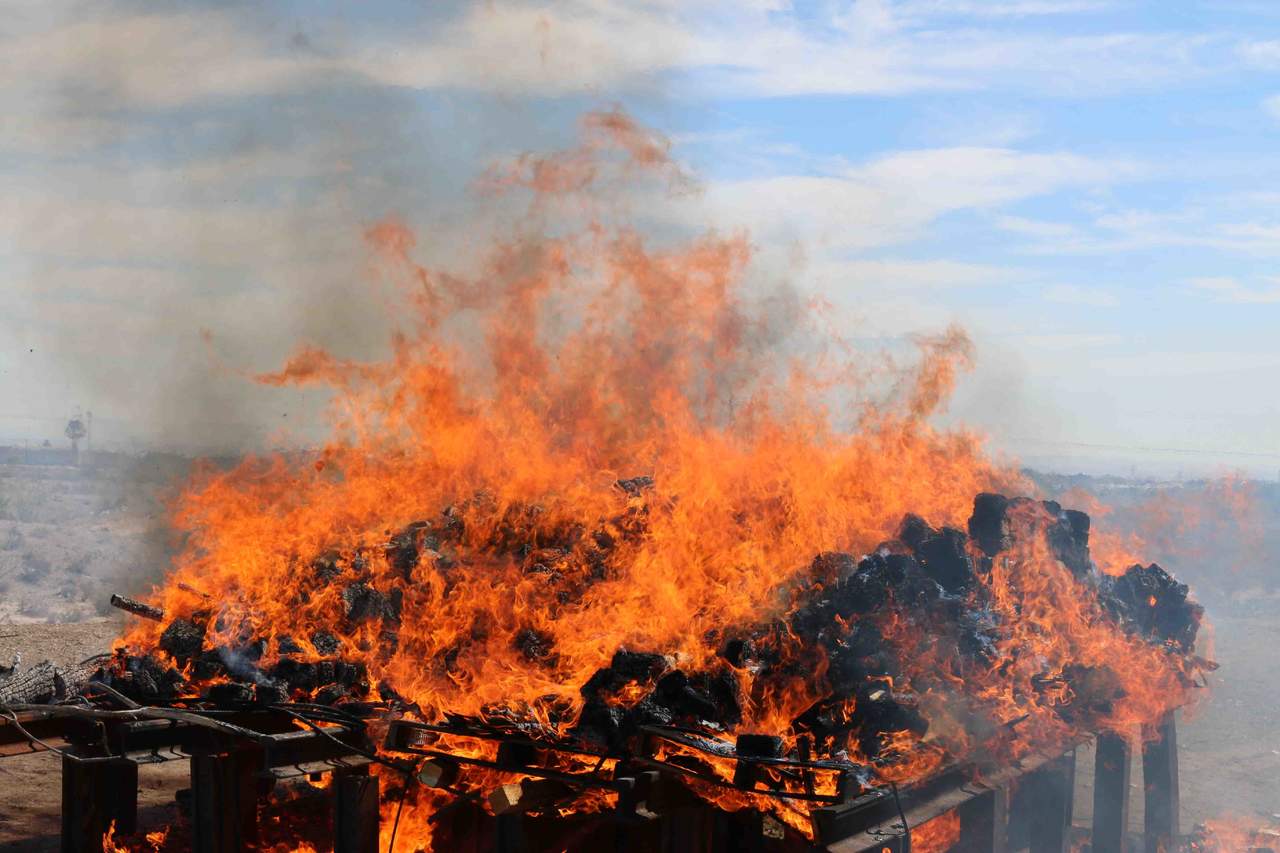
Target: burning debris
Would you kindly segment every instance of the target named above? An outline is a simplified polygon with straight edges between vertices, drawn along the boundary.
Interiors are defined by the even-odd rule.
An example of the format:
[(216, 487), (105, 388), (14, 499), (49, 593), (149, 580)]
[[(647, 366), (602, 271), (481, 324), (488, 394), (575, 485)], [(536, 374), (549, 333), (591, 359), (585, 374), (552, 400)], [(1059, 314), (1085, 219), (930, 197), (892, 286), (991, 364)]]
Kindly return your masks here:
[[(806, 807), (925, 782), (964, 764), (1008, 764), (1041, 750), (1064, 749), (1091, 731), (1123, 731), (1160, 720), (1192, 695), (1199, 608), (1157, 567), (1136, 567), (1114, 582), (1099, 577), (1089, 557), (1089, 517), (1051, 503), (999, 495), (1027, 491), (1022, 477), (987, 460), (976, 437), (928, 425), (974, 353), (959, 328), (919, 340), (919, 366), (880, 373), (826, 352), (808, 360), (817, 326), (788, 292), (753, 293), (744, 287), (749, 241), (712, 235), (655, 250), (596, 196), (638, 175), (679, 178), (661, 143), (616, 112), (588, 116), (579, 148), (494, 170), (494, 191), (529, 196), (531, 212), (469, 277), (427, 269), (413, 260), (414, 235), (394, 221), (370, 229), (380, 275), (404, 288), (406, 307), (383, 362), (356, 363), (304, 346), (265, 385), (325, 384), (334, 392), (335, 436), (312, 458), (247, 458), (236, 469), (201, 471), (175, 504), (173, 521), (186, 543), (165, 585), (143, 603), (119, 601), (136, 619), (96, 681), (128, 702), (251, 713), (372, 714), (421, 737), (389, 748), (424, 761), (404, 784), (403, 848), (431, 849), (447, 823), (525, 807), (568, 819), (614, 805), (642, 813), (650, 770), (683, 778), (684, 790), (729, 812), (769, 813), (792, 833), (813, 834)], [(585, 210), (586, 222), (558, 222), (554, 237), (533, 230), (547, 209)], [(575, 204), (547, 207), (553, 196), (569, 193)], [(858, 352), (836, 339), (830, 352)]]
[[(487, 704), (471, 714), (424, 705), (386, 663), (421, 640), (399, 632), (448, 610), (494, 560), (507, 560), (523, 578), (536, 577), (551, 608), (573, 610), (608, 576), (611, 560), (642, 535), (656, 507), (680, 503), (645, 477), (641, 490), (620, 486), (622, 512), (597, 525), (552, 523), (538, 507), (499, 508), (482, 498), (403, 528), (373, 560), (359, 549), (322, 555), (294, 593), (298, 600), (328, 600), (328, 627), (295, 637), (295, 626), (267, 623), (237, 605), (216, 613), (202, 597), (197, 608), (168, 617), (151, 646), (125, 646), (93, 679), (144, 705), (195, 697), (226, 710), (296, 703), (417, 718), (467, 728), (623, 760), (654, 731), (684, 731), (697, 740), (664, 756), (698, 777), (754, 791), (802, 794), (802, 782), (782, 776), (743, 779), (742, 756), (835, 763), (863, 791), (888, 781), (912, 782), (979, 755), (1014, 759), (1032, 750), (1067, 746), (1086, 732), (1121, 726), (1179, 701), (1189, 685), (1201, 608), (1158, 566), (1135, 566), (1119, 578), (1103, 577), (1090, 565), (1087, 517), (1052, 503), (978, 494), (967, 528), (933, 527), (916, 514), (904, 517), (896, 535), (862, 556), (824, 551), (758, 605), (759, 618), (702, 636), (707, 654), (694, 658), (676, 648), (616, 648), (603, 665), (559, 695)], [(565, 666), (554, 624), (534, 628), (523, 614), (476, 610), (438, 655), (418, 658), (420, 678), (464, 678), (463, 661), (504, 634), (522, 669), (538, 678), (571, 680), (576, 669)], [(1056, 600), (1082, 611), (1114, 655), (1072, 643), (1055, 650), (1024, 621), (1041, 619)], [(449, 775), (455, 790), (492, 785), (491, 773)], [(567, 809), (584, 794), (580, 787), (556, 783), (554, 802)], [(1156, 708), (1131, 694), (1162, 678)], [(439, 590), (428, 612), (419, 611), (415, 587)], [(1025, 596), (1042, 594), (1046, 578), (1057, 585), (1046, 603)], [(491, 530), (480, 543), (466, 541), (466, 529)], [(498, 523), (476, 526), (477, 512), (495, 513)], [(761, 799), (755, 807), (778, 812), (778, 805)], [(1126, 666), (1146, 667), (1139, 682)]]

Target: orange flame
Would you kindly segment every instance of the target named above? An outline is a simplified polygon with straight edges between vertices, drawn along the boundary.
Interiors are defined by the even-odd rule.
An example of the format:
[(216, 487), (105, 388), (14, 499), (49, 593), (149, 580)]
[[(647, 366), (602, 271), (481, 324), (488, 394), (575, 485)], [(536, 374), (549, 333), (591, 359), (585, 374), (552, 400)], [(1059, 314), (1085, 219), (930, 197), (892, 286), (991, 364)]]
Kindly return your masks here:
[[(726, 631), (786, 614), (793, 585), (821, 582), (807, 573), (817, 552), (867, 553), (913, 511), (935, 525), (962, 525), (980, 490), (1026, 490), (1020, 475), (987, 459), (979, 438), (965, 430), (939, 431), (926, 420), (944, 405), (974, 348), (959, 328), (921, 340), (918, 366), (890, 372), (842, 340), (820, 348), (810, 339), (818, 321), (782, 292), (760, 295), (747, 286), (752, 247), (745, 236), (707, 234), (685, 243), (655, 245), (602, 208), (599, 197), (638, 175), (679, 176), (662, 141), (617, 112), (589, 115), (577, 149), (493, 170), (486, 187), (496, 194), (528, 197), (528, 214), (472, 275), (432, 270), (414, 260), (415, 237), (406, 225), (387, 220), (367, 232), (380, 275), (401, 289), (385, 360), (353, 361), (305, 344), (278, 370), (255, 377), (267, 385), (320, 385), (332, 390), (334, 435), (316, 455), (251, 457), (231, 471), (203, 469), (175, 503), (172, 521), (187, 543), (155, 601), (175, 616), (218, 607), (210, 644), (251, 636), (268, 640), (263, 665), (277, 658), (286, 638), (319, 659), (313, 636), (327, 630), (368, 666), (371, 684), (384, 682), (428, 716), (508, 707), (553, 727), (567, 727), (583, 704), (579, 688), (621, 648), (659, 650), (684, 667), (710, 666)], [(1036, 742), (1065, 743), (1073, 732), (1058, 709), (1081, 696), (1082, 680), (1063, 677), (1068, 664), (1096, 669), (1096, 712), (1115, 728), (1152, 719), (1186, 698), (1180, 670), (1163, 651), (1124, 636), (1106, 621), (1038, 534), (1000, 557), (987, 579), (995, 611), (1011, 626), (992, 668), (978, 672), (910, 625), (886, 631), (886, 640), (912, 650), (916, 669), (894, 690), (915, 691), (940, 735), (894, 734), (879, 773), (906, 782), (983, 743), (1018, 754)], [(745, 691), (743, 730), (786, 733), (794, 717), (830, 691), (822, 651), (786, 650), (807, 663), (784, 688)], [(395, 636), (344, 608), (343, 591), (353, 583), (395, 596), (401, 619)], [(418, 791), (406, 799), (396, 846), (431, 848), (429, 817), (442, 795)], [(122, 643), (154, 650), (163, 626), (146, 621), (132, 626)], [(425, 556), (412, 566), (398, 565), (389, 538), (410, 535)], [(545, 224), (549, 204), (569, 199), (587, 221)], [(980, 704), (999, 729), (975, 734), (965, 717)], [(642, 496), (615, 484), (634, 475), (653, 475)], [(339, 577), (326, 585), (315, 580), (320, 561)], [(643, 694), (625, 687), (614, 701), (635, 702)], [(1030, 513), (1017, 521), (1035, 531), (1043, 521)]]

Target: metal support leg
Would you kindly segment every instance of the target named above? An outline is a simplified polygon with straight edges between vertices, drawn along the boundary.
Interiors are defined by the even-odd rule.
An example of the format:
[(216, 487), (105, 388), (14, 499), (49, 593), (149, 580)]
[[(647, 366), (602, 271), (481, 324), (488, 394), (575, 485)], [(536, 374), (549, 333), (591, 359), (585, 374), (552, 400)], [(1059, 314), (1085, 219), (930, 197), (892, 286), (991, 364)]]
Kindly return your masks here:
[(1144, 801), (1144, 845), (1146, 853), (1163, 853), (1174, 848), (1174, 844), (1179, 835), (1179, 781), (1175, 713), (1170, 711), (1158, 724), (1154, 733), (1156, 739), (1145, 741), (1143, 751)]
[(193, 849), (196, 853), (238, 853), (256, 839), (257, 829), (256, 801), (257, 781), (251, 756), (239, 753), (217, 755), (196, 755), (191, 758), (192, 821)]
[(1096, 739), (1092, 848), (1093, 853), (1124, 853), (1129, 813), (1129, 787), (1131, 772), (1131, 757), (1129, 745), (1125, 739), (1109, 734), (1101, 734)]
[(986, 792), (962, 804), (957, 810), (961, 824), (959, 841), (955, 848), (958, 853), (1007, 853), (1008, 807), (1008, 793), (1006, 788), (998, 788)]
[(715, 818), (709, 807), (692, 806), (672, 810), (663, 814), (661, 831), (662, 839), (661, 853), (706, 853), (710, 850), (713, 838)]
[(110, 823), (110, 794), (106, 782), (105, 765), (100, 763), (85, 764), (77, 761), (65, 754), (62, 759), (62, 824), (61, 853), (102, 853), (103, 838)]
[(752, 810), (743, 810), (735, 813), (717, 812), (714, 830), (713, 850), (731, 853), (764, 853), (764, 838), (763, 817), (759, 812)]
[(1075, 777), (1075, 751), (1072, 750), (1061, 758), (1046, 765), (1027, 779), (1021, 800), (1027, 822), (1027, 841), (1030, 853), (1066, 853), (1071, 849), (1070, 838)]
[(334, 853), (378, 853), (379, 835), (379, 778), (366, 773), (342, 773), (334, 779), (335, 804), (334, 809)]
[(105, 781), (109, 795), (109, 817), (114, 822), (116, 835), (131, 835), (137, 831), (138, 765), (131, 761), (121, 761), (106, 764), (104, 770)]

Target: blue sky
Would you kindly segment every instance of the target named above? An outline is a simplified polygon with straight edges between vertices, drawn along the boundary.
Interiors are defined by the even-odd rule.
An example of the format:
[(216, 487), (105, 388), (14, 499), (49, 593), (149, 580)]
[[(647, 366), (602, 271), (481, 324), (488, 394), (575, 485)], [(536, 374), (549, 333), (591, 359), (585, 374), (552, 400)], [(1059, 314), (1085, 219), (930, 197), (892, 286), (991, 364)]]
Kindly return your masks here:
[(702, 178), (697, 203), (651, 213), (679, 223), (751, 228), (763, 270), (830, 299), (859, 336), (890, 342), (958, 320), (978, 342), (979, 364), (954, 405), (953, 416), (991, 432), (993, 446), (1037, 464), (1067, 469), (1198, 473), (1230, 465), (1271, 477), (1280, 469), (1280, 274), (1274, 265), (1280, 250), (1280, 3), (1099, 0), (887, 0), (833, 3), (576, 0), (561, 2), (192, 4), (0, 2), (0, 175), (0, 441), (54, 436), (75, 405), (95, 410), (103, 441), (134, 445), (258, 441), (286, 419), (307, 420), (315, 400), (286, 400), (212, 369), (197, 332), (207, 325), (236, 364), (270, 367), (302, 336), (357, 353), (378, 343), (382, 323), (362, 297), (364, 225), (395, 212), (424, 234), (423, 254), (437, 262), (470, 238), (476, 214), (464, 197), (469, 180), (492, 159), (567, 143), (582, 110), (618, 103), (672, 138), (676, 155)]

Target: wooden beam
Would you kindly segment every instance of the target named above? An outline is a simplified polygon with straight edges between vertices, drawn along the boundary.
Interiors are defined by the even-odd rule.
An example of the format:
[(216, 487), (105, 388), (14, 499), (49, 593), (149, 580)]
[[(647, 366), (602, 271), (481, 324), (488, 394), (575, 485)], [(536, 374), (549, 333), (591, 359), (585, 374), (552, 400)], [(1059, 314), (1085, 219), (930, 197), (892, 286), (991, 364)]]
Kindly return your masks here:
[(378, 777), (369, 775), (366, 767), (359, 771), (338, 773), (334, 780), (334, 853), (378, 853), (380, 823), (379, 782)]
[(1112, 734), (1099, 734), (1096, 743), (1092, 845), (1092, 853), (1124, 853), (1129, 813), (1129, 788), (1131, 773), (1131, 753), (1127, 740)]
[(1144, 738), (1143, 755), (1144, 801), (1144, 845), (1146, 853), (1161, 853), (1173, 849), (1179, 834), (1180, 799), (1175, 712), (1170, 711), (1156, 726), (1151, 738)]

